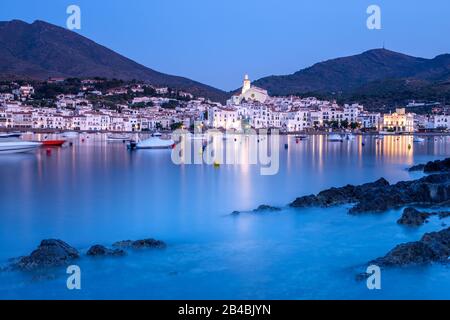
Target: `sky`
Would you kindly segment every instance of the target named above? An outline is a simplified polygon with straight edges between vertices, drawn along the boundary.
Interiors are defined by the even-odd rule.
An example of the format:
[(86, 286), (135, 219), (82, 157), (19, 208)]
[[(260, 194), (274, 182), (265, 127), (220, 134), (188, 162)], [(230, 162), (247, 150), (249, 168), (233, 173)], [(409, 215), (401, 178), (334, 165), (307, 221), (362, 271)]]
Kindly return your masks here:
[[(19, 19), (30, 23), (36, 20), (43, 20), (66, 28), (67, 10), (68, 5), (78, 5), (81, 10), (81, 29), (74, 31), (148, 67), (166, 73), (184, 76), (229, 91), (241, 86), (243, 75), (247, 73), (252, 80), (271, 75), (290, 74), (320, 61), (355, 54), (384, 45), (388, 49), (416, 56), (430, 58), (443, 53), (450, 53), (450, 42), (448, 38), (450, 31), (450, 1), (445, 0), (296, 0), (98, 0), (0, 0), (0, 21)], [(375, 4), (381, 8), (381, 30), (369, 30), (366, 25), (368, 7)]]

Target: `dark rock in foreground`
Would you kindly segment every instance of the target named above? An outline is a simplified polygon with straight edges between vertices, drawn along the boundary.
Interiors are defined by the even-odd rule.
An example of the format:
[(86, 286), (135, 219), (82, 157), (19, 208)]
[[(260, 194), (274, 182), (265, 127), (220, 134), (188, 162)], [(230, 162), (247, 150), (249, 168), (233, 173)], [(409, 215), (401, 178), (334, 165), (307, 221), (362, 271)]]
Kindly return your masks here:
[(90, 256), (96, 257), (103, 256), (122, 256), (127, 255), (125, 251), (121, 249), (110, 249), (105, 247), (101, 245), (94, 245), (88, 250), (87, 255)]
[(77, 250), (61, 240), (50, 239), (48, 240), (43, 240), (37, 249), (32, 252), (29, 256), (22, 257), (17, 262), (12, 265), (12, 268), (27, 271), (66, 265), (79, 258), (79, 254)]
[(412, 242), (404, 244), (398, 245), (385, 256), (368, 263), (377, 265), (381, 267), (393, 267), (425, 264), (435, 262), (444, 262), (448, 261), (450, 254), (450, 227), (441, 231), (429, 233), (425, 234), (420, 241)]
[(268, 212), (276, 212), (281, 211), (281, 208), (271, 206), (267, 205), (260, 205), (259, 207), (253, 210), (253, 212), (257, 213)]
[(359, 186), (348, 185), (340, 188), (333, 188), (323, 191), (316, 195), (311, 195), (298, 198), (289, 205), (292, 207), (298, 208), (315, 206), (320, 207), (327, 207), (345, 204), (355, 203), (355, 206), (350, 209), (349, 213), (354, 214), (369, 212), (383, 212), (390, 209), (412, 204), (430, 205), (444, 203), (450, 200), (450, 174), (434, 174), (417, 180), (400, 182), (392, 186), (383, 178), (371, 183), (364, 184)]
[(410, 207), (404, 209), (402, 216), (397, 222), (399, 224), (410, 226), (420, 226), (424, 224), (426, 222), (428, 222), (428, 218), (432, 215), (430, 213), (422, 212)]
[(166, 248), (166, 244), (162, 241), (153, 239), (146, 239), (142, 240), (138, 240), (134, 241), (130, 240), (120, 241), (113, 244), (112, 246), (116, 248), (131, 249), (141, 249), (150, 248), (161, 249)]
[(441, 160), (431, 161), (426, 164), (422, 164), (416, 165), (410, 168), (409, 167), (409, 171), (422, 171), (422, 170), (426, 173), (448, 172), (450, 172), (450, 158), (446, 158), (448, 159)]

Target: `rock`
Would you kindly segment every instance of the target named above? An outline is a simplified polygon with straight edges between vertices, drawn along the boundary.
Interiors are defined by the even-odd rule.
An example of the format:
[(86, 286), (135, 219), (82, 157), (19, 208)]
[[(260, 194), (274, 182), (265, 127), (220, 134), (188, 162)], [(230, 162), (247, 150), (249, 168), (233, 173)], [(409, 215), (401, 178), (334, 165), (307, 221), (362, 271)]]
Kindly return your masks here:
[(450, 170), (450, 158), (449, 158), (442, 160), (438, 160), (430, 162), (429, 162), (425, 165), (423, 170), (425, 173), (442, 172), (449, 172)]
[(425, 264), (433, 262), (444, 262), (448, 261), (450, 254), (450, 228), (447, 228), (438, 232), (434, 232), (425, 234), (420, 241), (412, 242), (404, 244), (398, 245), (385, 256), (368, 263), (384, 267), (405, 266), (412, 265)]
[(266, 212), (276, 212), (281, 211), (281, 208), (271, 206), (267, 205), (260, 205), (258, 208), (253, 210), (253, 212), (257, 213)]
[(18, 259), (12, 266), (13, 269), (17, 269), (25, 271), (28, 271), (53, 267), (66, 265), (79, 258), (79, 254), (77, 250), (61, 240), (50, 239), (48, 240), (43, 240), (40, 244), (38, 248), (29, 255)]
[(429, 205), (442, 203), (450, 200), (450, 174), (435, 174), (417, 180), (402, 182), (382, 188), (374, 188), (356, 198), (357, 204), (348, 211), (352, 214), (356, 214), (368, 212), (381, 212), (402, 206), (414, 204)]
[(90, 256), (96, 257), (103, 256), (122, 256), (127, 255), (125, 251), (121, 249), (110, 249), (105, 247), (101, 245), (94, 245), (88, 250), (87, 255)]
[(446, 158), (448, 159), (441, 160), (431, 161), (426, 164), (422, 164), (416, 165), (410, 168), (409, 167), (409, 171), (424, 171), (425, 173), (450, 172), (450, 158)]
[(444, 219), (445, 218), (450, 217), (450, 211), (446, 211), (442, 212), (439, 212), (438, 215), (440, 219)]
[(230, 214), (233, 216), (237, 216), (240, 215), (241, 212), (239, 211), (234, 211)]
[(421, 242), (413, 242), (409, 243), (403, 244), (397, 246), (392, 250), (385, 256), (381, 258), (374, 260), (368, 264), (374, 264), (381, 267), (400, 266), (420, 264), (430, 263), (430, 262), (438, 260), (439, 256), (427, 245)]
[(412, 172), (417, 171), (423, 171), (425, 167), (425, 165), (423, 164), (418, 164), (420, 165), (416, 165), (409, 168), (408, 171)]
[(134, 241), (130, 240), (120, 241), (113, 244), (113, 247), (127, 249), (139, 249), (150, 248), (161, 249), (166, 248), (166, 244), (163, 242), (159, 240), (151, 239), (146, 239), (142, 240), (138, 240)]
[(358, 186), (349, 185), (338, 188), (331, 188), (320, 192), (317, 196), (311, 195), (298, 198), (289, 205), (292, 207), (309, 207), (314, 206), (327, 207), (356, 202), (365, 195), (375, 190), (382, 189), (389, 186), (389, 182), (382, 178), (372, 183), (368, 183)]
[(371, 275), (371, 274), (364, 272), (362, 272), (357, 274), (356, 273), (355, 280), (358, 282), (364, 281), (368, 279)]
[(397, 222), (399, 224), (410, 226), (420, 226), (424, 224), (426, 222), (428, 222), (428, 219), (432, 214), (424, 212), (421, 212), (411, 207), (409, 207), (404, 209), (402, 216)]

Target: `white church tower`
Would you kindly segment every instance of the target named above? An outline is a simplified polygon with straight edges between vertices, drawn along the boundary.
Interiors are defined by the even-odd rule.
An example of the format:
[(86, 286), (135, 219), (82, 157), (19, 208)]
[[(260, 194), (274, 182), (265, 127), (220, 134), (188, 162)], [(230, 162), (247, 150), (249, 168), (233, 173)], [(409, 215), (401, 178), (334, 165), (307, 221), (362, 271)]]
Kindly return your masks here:
[(250, 91), (251, 85), (251, 80), (250, 82), (249, 77), (247, 73), (244, 77), (244, 80), (242, 90), (242, 94), (245, 94), (249, 89)]

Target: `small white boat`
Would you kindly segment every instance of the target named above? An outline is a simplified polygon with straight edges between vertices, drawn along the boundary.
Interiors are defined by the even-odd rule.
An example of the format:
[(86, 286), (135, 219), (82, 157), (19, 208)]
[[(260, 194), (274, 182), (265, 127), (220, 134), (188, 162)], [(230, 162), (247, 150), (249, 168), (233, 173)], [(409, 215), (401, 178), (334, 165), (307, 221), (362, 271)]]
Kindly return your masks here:
[(297, 140), (306, 140), (310, 137), (307, 135), (295, 135), (294, 139), (295, 138)]
[(20, 138), (19, 137), (23, 134), (19, 133), (1, 133), (0, 135), (0, 141), (2, 141), (1, 139)]
[(345, 137), (346, 140), (351, 141), (355, 140), (355, 136), (352, 134), (347, 134)]
[(424, 140), (426, 139), (416, 136), (414, 136), (413, 141), (413, 142), (418, 143), (426, 141)]
[(330, 136), (329, 134), (328, 141), (335, 142), (342, 142), (343, 140), (342, 136), (339, 134), (331, 134)]
[(132, 139), (128, 136), (119, 136), (109, 135), (111, 136), (107, 136), (107, 141), (116, 142), (116, 141), (125, 142), (129, 141)]
[(36, 149), (42, 145), (43, 144), (38, 142), (16, 141), (9, 141), (7, 142), (0, 142), (0, 154), (5, 154), (20, 153), (32, 151)]
[(79, 134), (76, 132), (66, 132), (62, 134), (63, 137), (68, 138), (74, 138), (78, 137)]
[(152, 137), (160, 137), (163, 135), (159, 132), (157, 131), (153, 133), (152, 132)]
[(175, 144), (175, 142), (171, 139), (165, 140), (158, 137), (152, 137), (148, 139), (147, 139), (136, 144), (136, 149), (172, 149)]

